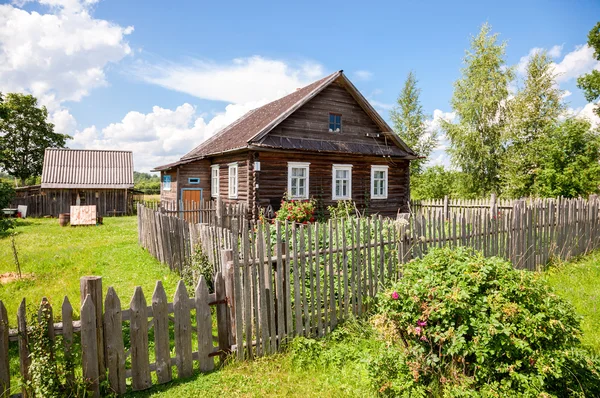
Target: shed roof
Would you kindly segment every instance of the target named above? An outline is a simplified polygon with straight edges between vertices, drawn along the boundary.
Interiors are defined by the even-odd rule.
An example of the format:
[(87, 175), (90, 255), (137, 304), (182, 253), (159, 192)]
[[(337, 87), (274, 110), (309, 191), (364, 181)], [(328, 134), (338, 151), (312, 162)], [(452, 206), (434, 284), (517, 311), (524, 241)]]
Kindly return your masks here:
[(133, 188), (133, 157), (131, 151), (109, 150), (85, 150), (49, 148), (45, 150), (41, 188), (57, 188), (124, 189)]
[[(307, 142), (301, 143), (300, 148), (294, 148), (287, 146), (280, 146), (268, 140), (262, 142), (270, 131), (299, 108), (336, 80), (340, 80), (359, 104), (380, 128), (401, 150), (396, 153), (380, 153), (376, 151), (379, 155), (398, 155), (411, 159), (416, 158), (416, 154), (395, 134), (391, 128), (340, 70), (295, 91), (281, 98), (256, 109), (250, 111), (189, 152), (176, 162), (156, 167), (155, 171), (167, 170), (182, 164), (209, 156), (245, 148), (251, 145), (270, 147), (275, 146), (287, 149), (315, 150), (312, 148), (306, 148)], [(335, 147), (329, 150), (336, 152)], [(328, 151), (326, 147), (320, 151)], [(362, 148), (357, 153), (363, 152)], [(366, 154), (370, 154), (370, 150)]]

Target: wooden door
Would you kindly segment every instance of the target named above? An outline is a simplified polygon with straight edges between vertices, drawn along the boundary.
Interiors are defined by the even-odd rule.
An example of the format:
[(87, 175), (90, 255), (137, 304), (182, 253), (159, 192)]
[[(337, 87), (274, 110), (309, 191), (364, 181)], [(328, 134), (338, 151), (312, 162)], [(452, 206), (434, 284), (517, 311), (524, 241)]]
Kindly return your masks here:
[(182, 203), (181, 210), (183, 210), (183, 215), (184, 219), (190, 222), (195, 223), (201, 222), (199, 219), (200, 212), (194, 210), (199, 210), (201, 206), (202, 198), (202, 189), (183, 189), (181, 199), (182, 197)]

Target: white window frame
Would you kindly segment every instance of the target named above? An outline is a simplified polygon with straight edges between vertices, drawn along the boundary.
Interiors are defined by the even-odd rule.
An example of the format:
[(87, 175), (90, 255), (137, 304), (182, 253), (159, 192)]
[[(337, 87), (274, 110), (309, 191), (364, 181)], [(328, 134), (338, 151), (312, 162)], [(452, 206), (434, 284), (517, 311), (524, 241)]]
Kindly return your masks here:
[[(238, 199), (238, 180), (239, 182), (238, 173), (238, 162), (229, 163), (228, 172), (228, 197), (231, 199)], [(232, 184), (232, 177), (234, 178), (234, 182)]]
[[(289, 199), (297, 199), (301, 200), (309, 198), (309, 187), (310, 167), (310, 163), (302, 162), (288, 162), (288, 176), (287, 193)], [(299, 168), (306, 169), (305, 184), (305, 194), (302, 196), (292, 196), (292, 169)]]
[[(349, 164), (332, 164), (332, 200), (352, 200), (352, 171), (353, 165)], [(348, 196), (336, 196), (336, 171), (340, 171), (345, 170), (349, 172), (348, 187)]]
[[(170, 174), (164, 174), (162, 177), (162, 182), (161, 180), (162, 186), (162, 190), (165, 191), (171, 191), (172, 177)], [(165, 177), (169, 177), (168, 186), (167, 183), (165, 181)]]
[[(389, 166), (385, 165), (371, 165), (371, 199), (388, 199), (389, 175)], [(384, 172), (384, 185), (383, 194), (375, 195), (375, 172)]]
[[(216, 198), (219, 196), (220, 186), (220, 165), (216, 164), (217, 165), (211, 165), (211, 197)], [(216, 178), (216, 182), (215, 184), (215, 180)]]

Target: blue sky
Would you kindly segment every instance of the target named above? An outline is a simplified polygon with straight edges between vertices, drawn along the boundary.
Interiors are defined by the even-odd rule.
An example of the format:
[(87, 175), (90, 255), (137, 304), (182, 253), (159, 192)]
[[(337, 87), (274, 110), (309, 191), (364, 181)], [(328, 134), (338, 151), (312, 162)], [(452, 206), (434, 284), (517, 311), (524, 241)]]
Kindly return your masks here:
[[(507, 44), (507, 64), (518, 65), (535, 47), (550, 50), (561, 74), (559, 82), (572, 113), (591, 116), (591, 109), (574, 83), (577, 75), (600, 67), (585, 44), (587, 33), (600, 18), (600, 1), (408, 2), (236, 2), (84, 0), (21, 0), (0, 4), (0, 54), (0, 91), (33, 92), (48, 108), (59, 131), (72, 135), (71, 147), (134, 149), (136, 169), (146, 171), (154, 166), (174, 160), (249, 109), (260, 105), (341, 68), (386, 119), (408, 71), (413, 70), (419, 79), (424, 109), (432, 117), (453, 118), (449, 102), (469, 39), (487, 21)], [(430, 162), (448, 164), (443, 141)]]

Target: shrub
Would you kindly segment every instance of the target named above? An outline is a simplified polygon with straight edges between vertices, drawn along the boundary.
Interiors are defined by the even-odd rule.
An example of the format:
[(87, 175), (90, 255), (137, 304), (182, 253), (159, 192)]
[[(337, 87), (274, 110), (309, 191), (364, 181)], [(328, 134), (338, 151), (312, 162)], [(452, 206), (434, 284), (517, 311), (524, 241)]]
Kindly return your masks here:
[(374, 385), (384, 393), (405, 396), (456, 396), (460, 395), (513, 396), (600, 396), (600, 361), (580, 347), (579, 321), (571, 305), (558, 297), (541, 279), (539, 274), (514, 270), (510, 263), (498, 258), (486, 258), (465, 248), (434, 250), (420, 260), (413, 261), (405, 266), (403, 278), (390, 289), (379, 296), (378, 311), (389, 319), (397, 329), (399, 337), (391, 344), (397, 354), (390, 353), (372, 362), (371, 374)]
[(188, 264), (182, 268), (181, 276), (188, 288), (194, 291), (201, 275), (204, 276), (206, 282), (210, 293), (214, 293), (214, 271), (213, 266), (210, 262), (206, 254), (204, 254), (200, 246), (197, 246)]
[(280, 210), (277, 211), (275, 215), (275, 219), (281, 221), (287, 221), (301, 223), (315, 222), (314, 212), (315, 214), (315, 204), (313, 200), (306, 200), (302, 201), (298, 200), (290, 200), (282, 199)]
[(339, 200), (335, 206), (328, 206), (328, 210), (332, 218), (344, 218), (358, 215), (357, 214), (357, 210), (355, 204), (352, 200)]
[[(8, 182), (0, 181), (0, 210), (4, 208), (9, 207), (15, 195), (15, 191), (12, 185)], [(0, 214), (0, 233), (4, 232), (13, 227), (13, 223), (12, 220), (4, 218), (2, 214)]]

